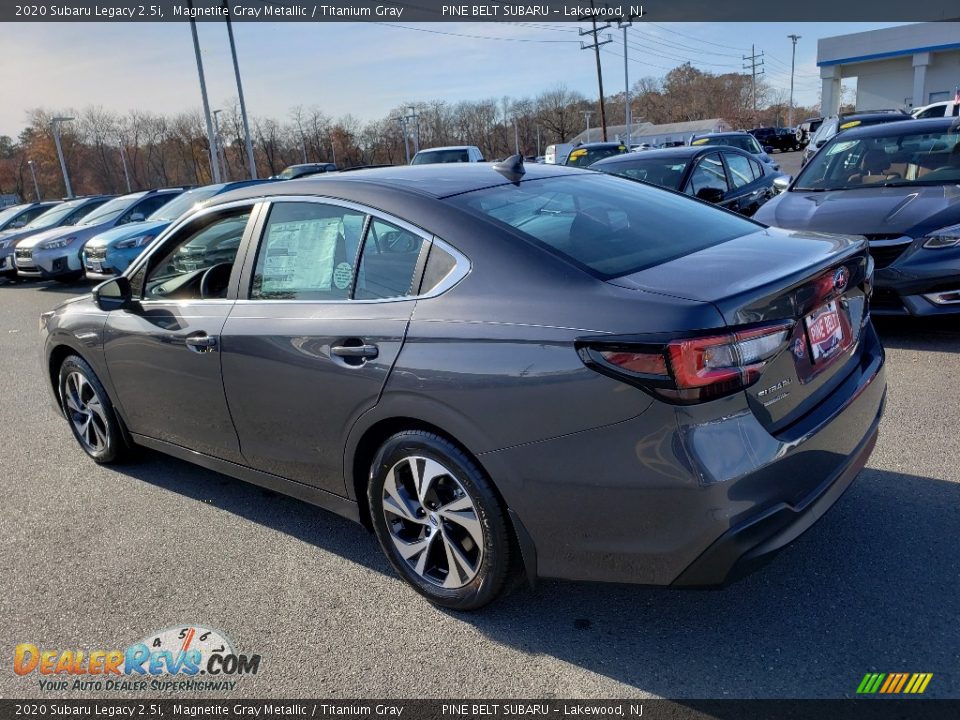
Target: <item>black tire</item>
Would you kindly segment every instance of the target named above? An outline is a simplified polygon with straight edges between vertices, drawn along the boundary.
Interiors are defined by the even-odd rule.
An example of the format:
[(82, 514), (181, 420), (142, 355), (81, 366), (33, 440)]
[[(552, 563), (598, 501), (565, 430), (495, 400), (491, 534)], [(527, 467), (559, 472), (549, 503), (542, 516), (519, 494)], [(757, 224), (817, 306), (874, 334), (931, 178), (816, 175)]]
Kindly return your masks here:
[[(399, 575), (433, 604), (456, 610), (474, 610), (489, 604), (501, 594), (511, 566), (512, 544), (504, 510), (488, 479), (472, 459), (453, 443), (433, 433), (412, 430), (394, 434), (381, 446), (371, 466), (368, 488), (368, 498), (373, 527), (384, 552)], [(393, 468), (393, 483), (407, 488), (416, 477), (401, 478), (405, 464), (412, 457), (422, 459), (413, 463), (422, 468), (424, 459), (436, 462), (449, 472), (438, 477), (430, 491), (435, 499), (452, 487), (459, 504), (465, 501), (463, 492), (472, 504), (470, 519), (476, 519), (482, 532), (482, 543), (473, 543), (473, 534), (461, 533), (477, 558), (474, 576), (459, 587), (443, 587), (436, 576), (444, 574), (441, 565), (450, 557), (448, 535), (464, 530), (459, 524), (436, 517), (442, 513), (442, 499), (432, 503), (428, 494), (423, 505), (414, 497), (411, 502), (419, 507), (415, 514), (434, 504), (439, 511), (420, 514), (424, 521), (407, 522), (395, 513), (385, 512), (384, 487)], [(427, 566), (430, 558), (435, 558), (437, 567), (420, 575), (411, 562), (419, 566), (419, 554), (406, 561), (399, 551), (395, 538), (413, 530), (433, 538), (419, 537), (412, 543), (427, 543), (423, 553)], [(463, 582), (462, 566), (458, 566), (453, 582)], [(446, 561), (448, 578), (451, 569)], [(431, 532), (431, 523), (438, 529)], [(421, 468), (421, 477), (427, 476)]]
[[(93, 370), (85, 360), (76, 355), (70, 355), (61, 364), (58, 375), (58, 388), (61, 407), (76, 440), (83, 450), (98, 464), (108, 464), (123, 460), (128, 450), (121, 426), (107, 393)], [(85, 382), (77, 393), (76, 375), (81, 376)], [(95, 398), (99, 403), (99, 412), (94, 411), (89, 404)], [(80, 433), (86, 419), (87, 433)]]

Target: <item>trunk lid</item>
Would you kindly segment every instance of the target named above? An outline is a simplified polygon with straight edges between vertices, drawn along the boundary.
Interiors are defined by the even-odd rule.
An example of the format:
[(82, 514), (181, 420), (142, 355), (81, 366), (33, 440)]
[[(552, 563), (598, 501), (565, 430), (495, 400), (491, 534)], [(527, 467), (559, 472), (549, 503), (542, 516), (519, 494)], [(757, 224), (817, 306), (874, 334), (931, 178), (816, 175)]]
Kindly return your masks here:
[(744, 391), (756, 416), (770, 432), (777, 432), (794, 423), (826, 398), (856, 366), (861, 330), (867, 316), (867, 301), (871, 280), (867, 244), (863, 237), (789, 232), (768, 228), (608, 282), (622, 287), (710, 303), (717, 308), (730, 328), (787, 320), (795, 323), (784, 350), (767, 362), (758, 381)]

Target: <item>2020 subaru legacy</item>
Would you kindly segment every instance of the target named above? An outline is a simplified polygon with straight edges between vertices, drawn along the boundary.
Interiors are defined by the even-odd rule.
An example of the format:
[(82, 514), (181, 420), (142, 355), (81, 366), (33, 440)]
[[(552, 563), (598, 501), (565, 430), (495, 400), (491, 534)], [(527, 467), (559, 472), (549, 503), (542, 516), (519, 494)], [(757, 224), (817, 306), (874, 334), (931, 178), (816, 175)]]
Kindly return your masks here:
[(435, 604), (461, 609), (479, 608), (500, 594), (513, 565), (530, 576), (691, 586), (723, 584), (798, 536), (836, 501), (866, 462), (874, 444), (885, 398), (884, 353), (868, 316), (872, 268), (864, 239), (776, 231), (677, 193), (599, 173), (514, 160), (501, 164), (430, 165), (360, 170), (291, 183), (260, 185), (220, 195), (172, 224), (122, 275), (42, 316), (44, 371), (56, 401), (81, 447), (98, 463), (120, 460), (132, 445), (147, 446), (332, 510), (371, 527), (398, 574)]

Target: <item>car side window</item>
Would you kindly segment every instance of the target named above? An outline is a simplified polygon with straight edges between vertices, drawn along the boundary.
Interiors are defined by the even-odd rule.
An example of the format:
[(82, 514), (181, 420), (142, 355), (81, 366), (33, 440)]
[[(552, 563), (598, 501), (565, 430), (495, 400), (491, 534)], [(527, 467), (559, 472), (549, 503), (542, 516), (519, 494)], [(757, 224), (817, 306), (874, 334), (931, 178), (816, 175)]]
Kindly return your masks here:
[(362, 212), (328, 204), (308, 202), (276, 202), (271, 208), (258, 251), (250, 292), (250, 299), (319, 300), (339, 300), (349, 298), (354, 278), (354, 270), (366, 217)]
[(753, 173), (754, 179), (758, 179), (762, 177), (765, 173), (763, 168), (759, 162), (752, 159), (748, 159)]
[(205, 216), (187, 226), (160, 249), (160, 261), (151, 261), (142, 286), (144, 299), (173, 299), (177, 300), (225, 298), (230, 278), (245, 229), (251, 213), (250, 208), (242, 208), (226, 215)]
[(698, 163), (690, 179), (687, 192), (699, 197), (704, 189), (713, 189), (726, 192), (728, 187), (722, 163), (719, 154), (710, 154), (701, 159)]
[(751, 168), (749, 159), (741, 155), (730, 153), (724, 153), (724, 157), (726, 161), (729, 172), (731, 182), (734, 188), (742, 187), (754, 181), (754, 174)]
[(364, 243), (356, 280), (354, 299), (383, 299), (410, 296), (418, 290), (412, 285), (417, 277), (416, 272), (424, 241), (419, 235), (379, 219), (372, 219)]
[(929, 108), (918, 114), (917, 119), (935, 118), (944, 116), (944, 106), (935, 106), (930, 108)]

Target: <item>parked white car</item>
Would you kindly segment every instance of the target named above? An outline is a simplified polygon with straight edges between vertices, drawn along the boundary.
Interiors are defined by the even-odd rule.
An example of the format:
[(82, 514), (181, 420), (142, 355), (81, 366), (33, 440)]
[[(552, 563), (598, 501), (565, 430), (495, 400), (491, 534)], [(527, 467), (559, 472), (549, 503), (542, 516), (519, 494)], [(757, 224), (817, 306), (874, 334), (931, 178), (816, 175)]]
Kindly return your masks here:
[(446, 146), (424, 149), (417, 152), (411, 162), (412, 165), (447, 163), (468, 163), (485, 162), (482, 153), (477, 146)]
[(916, 119), (936, 118), (947, 117), (960, 117), (960, 103), (953, 101), (942, 101), (915, 108), (911, 111), (911, 115)]

